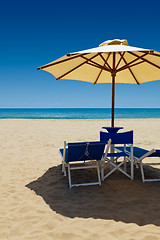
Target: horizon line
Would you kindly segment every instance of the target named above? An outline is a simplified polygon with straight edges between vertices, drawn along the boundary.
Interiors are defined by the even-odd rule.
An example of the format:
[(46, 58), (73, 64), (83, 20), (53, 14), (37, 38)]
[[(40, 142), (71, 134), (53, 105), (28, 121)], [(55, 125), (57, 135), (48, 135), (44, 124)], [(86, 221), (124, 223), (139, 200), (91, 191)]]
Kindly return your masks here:
[[(0, 109), (111, 109), (111, 107), (0, 107)], [(116, 107), (113, 109), (160, 109), (160, 107)]]

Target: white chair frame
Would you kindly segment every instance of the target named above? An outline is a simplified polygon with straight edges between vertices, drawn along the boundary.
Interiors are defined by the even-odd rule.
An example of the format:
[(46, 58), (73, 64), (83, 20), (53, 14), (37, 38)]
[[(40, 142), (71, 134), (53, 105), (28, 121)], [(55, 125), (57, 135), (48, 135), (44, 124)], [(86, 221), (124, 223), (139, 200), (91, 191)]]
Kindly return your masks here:
[(143, 163), (143, 161), (145, 158), (150, 156), (151, 154), (155, 152), (155, 149), (153, 149), (151, 150), (142, 156), (143, 157), (138, 158), (134, 156), (133, 155), (134, 163), (135, 164), (137, 164), (135, 165), (139, 164), (142, 178), (142, 182), (153, 182), (160, 181), (160, 179), (149, 179), (145, 178), (144, 169), (143, 165), (144, 166), (145, 165), (149, 165), (151, 164), (147, 164)]
[[(102, 159), (101, 172), (101, 180), (103, 181), (108, 177), (114, 172), (117, 170), (118, 170), (124, 174), (125, 175), (132, 180), (134, 179), (134, 171), (133, 154), (133, 144), (129, 144), (127, 145), (131, 148), (131, 152), (129, 156), (130, 157), (125, 156), (124, 155), (123, 160), (117, 163), (117, 161), (119, 157), (114, 158), (114, 157), (109, 158), (107, 157), (109, 150), (107, 147), (105, 159)], [(126, 162), (129, 161), (131, 162), (131, 170), (130, 174), (127, 173), (126, 168)], [(121, 152), (122, 151), (118, 151), (113, 145), (110, 145), (111, 150), (113, 153), (113, 149), (117, 151), (117, 152)], [(104, 172), (106, 168), (109, 168), (110, 166), (110, 170), (106, 175)], [(124, 151), (125, 153), (126, 145), (126, 144), (124, 144)], [(122, 170), (122, 165), (124, 165), (124, 167)], [(106, 164), (104, 163), (107, 162)], [(109, 145), (108, 146), (109, 148)]]
[[(66, 166), (68, 169), (68, 178), (70, 190), (73, 187), (78, 186), (82, 186), (97, 185), (101, 185), (100, 168), (100, 160), (94, 160), (82, 161), (76, 162), (78, 161), (72, 162), (65, 163), (65, 161), (66, 149), (68, 145), (65, 140), (64, 143), (64, 149), (62, 161), (62, 171), (64, 174), (65, 177), (67, 175), (66, 170)], [(72, 170), (83, 169), (91, 169), (96, 168), (97, 170), (98, 181), (94, 182), (86, 183), (72, 184), (71, 177), (71, 172)], [(86, 163), (87, 162), (92, 162), (92, 164), (87, 166), (82, 166), (81, 165)], [(78, 166), (79, 164), (80, 166)], [(94, 163), (96, 164), (93, 164)]]

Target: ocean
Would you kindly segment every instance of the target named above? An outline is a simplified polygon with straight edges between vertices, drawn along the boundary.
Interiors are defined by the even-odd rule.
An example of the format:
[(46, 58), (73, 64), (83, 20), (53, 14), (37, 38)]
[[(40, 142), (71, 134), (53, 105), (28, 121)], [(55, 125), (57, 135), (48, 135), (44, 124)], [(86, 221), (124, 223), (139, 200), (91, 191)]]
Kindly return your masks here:
[[(0, 111), (0, 119), (110, 119), (111, 117), (111, 109), (109, 108), (1, 108)], [(160, 108), (116, 108), (115, 111), (115, 118), (133, 118), (160, 118)]]

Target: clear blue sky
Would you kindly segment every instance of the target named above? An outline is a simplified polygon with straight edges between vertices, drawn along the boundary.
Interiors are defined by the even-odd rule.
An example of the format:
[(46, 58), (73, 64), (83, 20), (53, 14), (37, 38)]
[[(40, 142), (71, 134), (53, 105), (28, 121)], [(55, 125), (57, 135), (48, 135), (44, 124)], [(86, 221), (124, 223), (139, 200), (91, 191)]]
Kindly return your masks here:
[[(57, 81), (52, 75), (44, 71), (37, 71), (37, 67), (41, 66), (54, 60), (70, 52), (87, 49), (98, 46), (103, 41), (116, 38), (128, 40), (129, 45), (138, 47), (154, 49), (160, 52), (160, 17), (159, 12), (160, 6), (160, 2), (156, 0), (148, 1), (135, 0), (133, 1), (102, 1), (85, 0), (77, 1), (47, 1), (33, 1), (10, 1), (1, 1), (0, 14), (0, 107), (8, 107), (12, 108), (17, 107), (111, 107), (111, 84), (100, 84), (94, 85), (84, 82), (63, 80)], [(160, 81), (156, 81), (140, 85), (116, 84), (116, 107), (160, 107)]]

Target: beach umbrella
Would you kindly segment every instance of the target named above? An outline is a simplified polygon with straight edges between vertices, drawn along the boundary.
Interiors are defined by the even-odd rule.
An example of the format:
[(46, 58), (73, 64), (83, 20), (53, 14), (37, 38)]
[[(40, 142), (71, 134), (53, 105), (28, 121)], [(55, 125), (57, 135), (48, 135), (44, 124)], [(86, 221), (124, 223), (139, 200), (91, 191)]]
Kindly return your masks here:
[(70, 53), (50, 63), (45, 65), (38, 68), (38, 70), (44, 70), (54, 75), (57, 80), (62, 79), (78, 80), (83, 81), (89, 82), (94, 84), (103, 83), (112, 83), (112, 113), (111, 126), (114, 127), (114, 116), (115, 94), (115, 83), (122, 83), (139, 84), (151, 81), (160, 80), (160, 53), (153, 50), (129, 46), (127, 40), (122, 40), (116, 39), (106, 41), (99, 45), (99, 47), (94, 48), (82, 51)]

